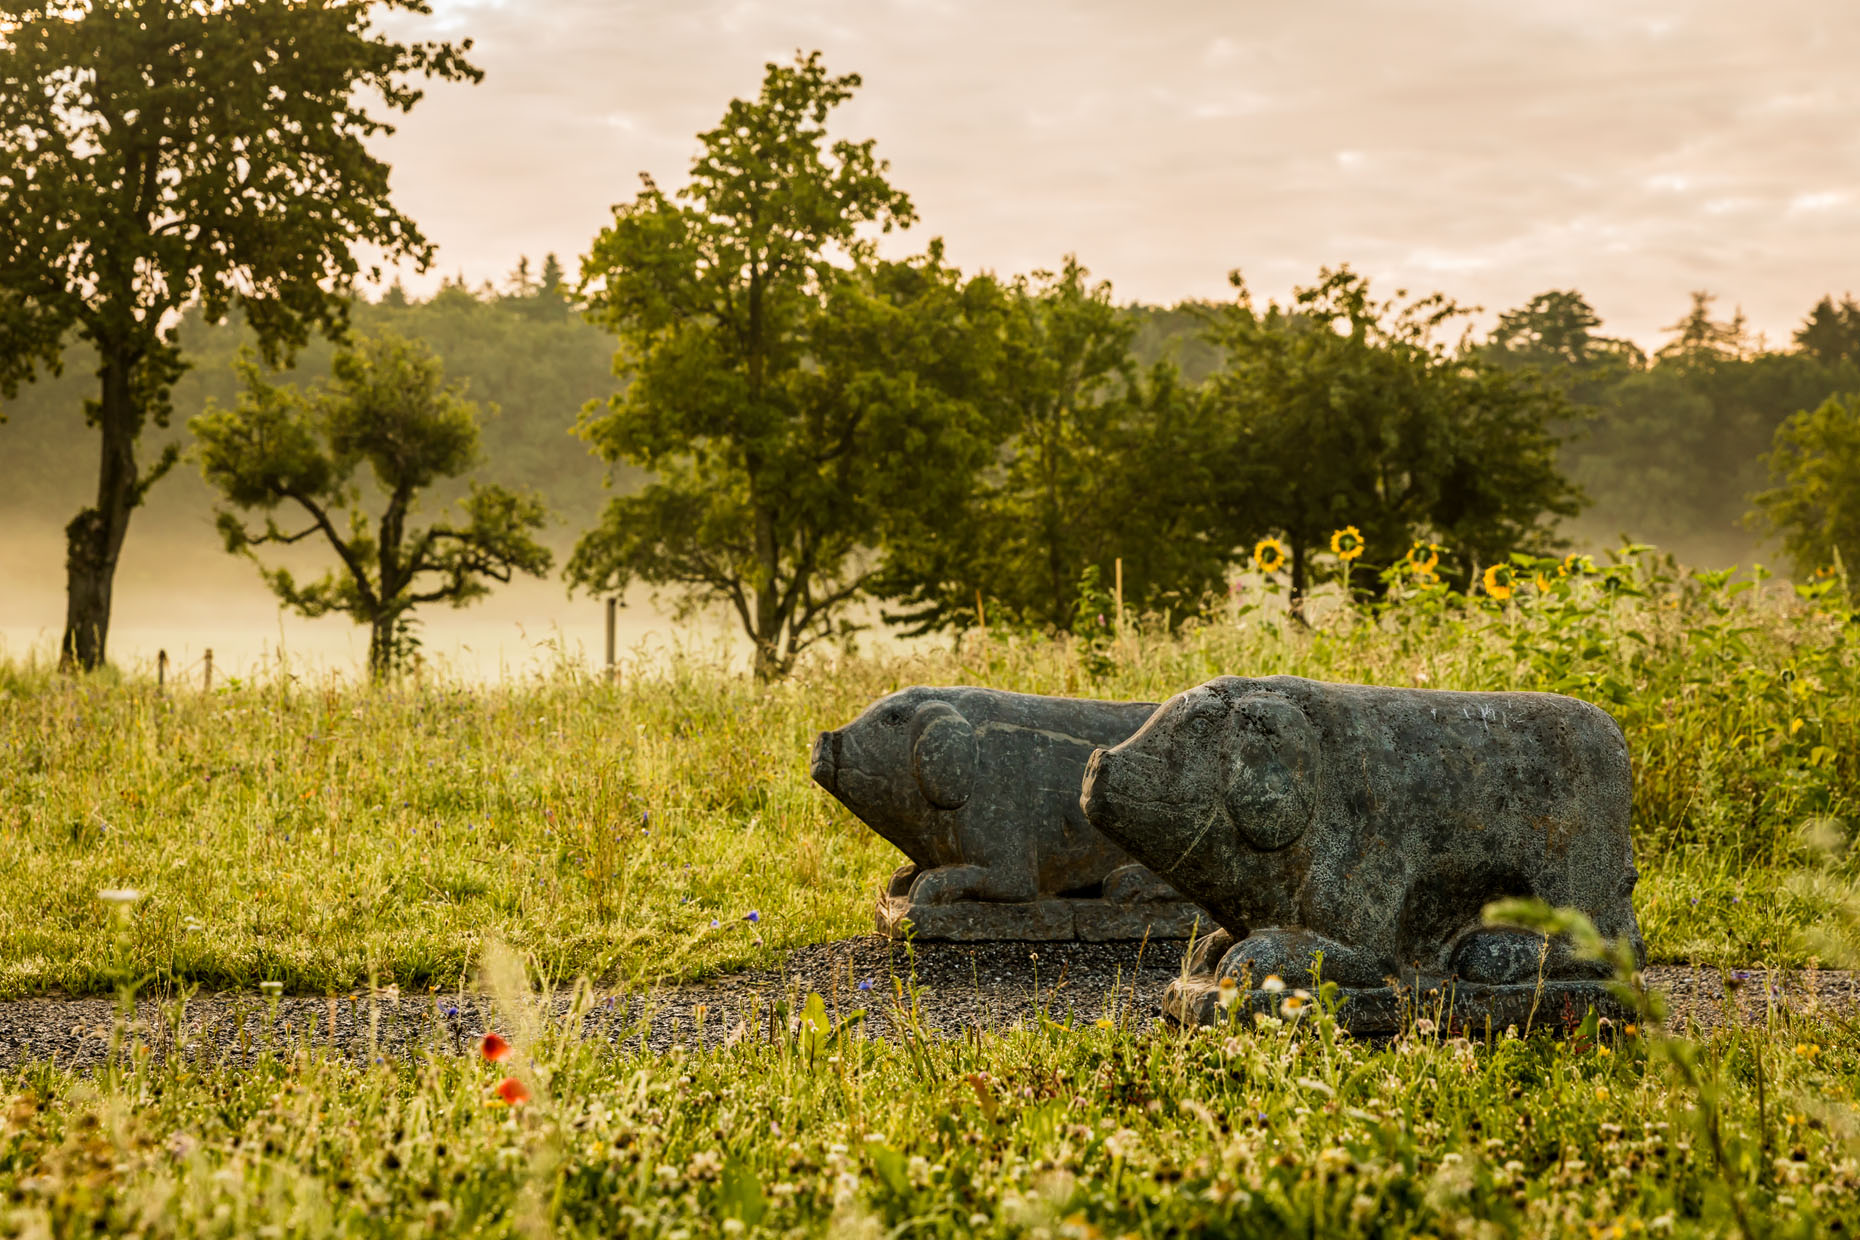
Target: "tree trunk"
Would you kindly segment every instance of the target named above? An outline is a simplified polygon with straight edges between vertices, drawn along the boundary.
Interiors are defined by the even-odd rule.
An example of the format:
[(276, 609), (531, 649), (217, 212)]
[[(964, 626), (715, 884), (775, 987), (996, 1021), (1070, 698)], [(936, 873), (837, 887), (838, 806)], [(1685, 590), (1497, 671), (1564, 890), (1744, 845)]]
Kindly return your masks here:
[(131, 514), (138, 501), (139, 476), (134, 454), (137, 419), (129, 379), (129, 366), (116, 360), (106, 361), (100, 373), (101, 391), (96, 420), (103, 438), (96, 505), (80, 512), (67, 526), (67, 616), (59, 663), (62, 669), (93, 671), (104, 662), (111, 613), (113, 580)]
[(377, 682), (385, 681), (393, 671), (395, 626), (396, 616), (389, 612), (375, 617), (371, 623), (369, 658), (369, 667), (371, 679)]
[(776, 680), (786, 672), (778, 655), (781, 624), (777, 579), (779, 559), (773, 513), (759, 503), (755, 508), (755, 550), (756, 554), (755, 611), (756, 632), (752, 635), (756, 647), (754, 673), (758, 680), (766, 682)]

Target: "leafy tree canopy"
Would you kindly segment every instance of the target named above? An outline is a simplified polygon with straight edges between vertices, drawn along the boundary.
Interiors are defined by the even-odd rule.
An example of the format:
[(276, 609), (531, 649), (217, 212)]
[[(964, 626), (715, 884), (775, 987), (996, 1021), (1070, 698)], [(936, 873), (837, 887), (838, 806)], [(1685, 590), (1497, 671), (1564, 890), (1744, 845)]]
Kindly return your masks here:
[[(1551, 425), (1566, 408), (1557, 392), (1529, 375), (1508, 373), (1475, 354), (1451, 354), (1439, 340), (1442, 329), (1465, 312), (1442, 295), (1377, 302), (1367, 280), (1346, 268), (1322, 271), (1318, 284), (1295, 290), (1291, 303), (1256, 309), (1238, 272), (1232, 277), (1239, 296), (1210, 315), (1211, 335), (1227, 349), (1228, 365), (1211, 380), (1211, 395), (1231, 429), (1219, 474), (1236, 536), (1258, 530), (1284, 536), (1295, 598), (1304, 596), (1334, 532), (1354, 526), (1366, 544), (1361, 568), (1385, 567), (1400, 559), (1417, 538), (1439, 536), (1448, 544), (1448, 563), (1463, 589), (1481, 560), (1553, 544), (1550, 519), (1576, 510), (1580, 497), (1557, 469)], [(1358, 583), (1370, 587), (1376, 575), (1364, 572)]]
[(0, 295), (0, 391), (60, 362), (63, 341), (73, 331), (97, 350), (99, 391), (84, 413), (103, 441), (97, 500), (68, 527), (69, 604), (63, 650), (67, 661), (92, 668), (104, 658), (112, 582), (130, 514), (177, 458), (168, 450), (146, 471), (135, 458), (144, 424), (165, 425), (184, 360), (172, 333), (173, 317), (193, 303), (215, 321), (238, 299), (266, 358), (275, 361), (303, 344), (312, 332), (339, 333), (359, 266), (354, 246), (371, 245), (389, 259), (427, 260), (432, 247), (388, 196), (388, 169), (366, 146), (393, 127), (370, 107), (405, 113), (422, 98), (413, 78), (478, 80), (462, 45), (396, 42), (374, 28), (377, 9), (429, 13), (425, 0), (51, 0), (12, 9), (0, 34)]
[(641, 494), (616, 498), (570, 560), (570, 578), (591, 590), (620, 589), (633, 579), (674, 589), (685, 605), (725, 604), (754, 642), (758, 675), (779, 675), (813, 641), (846, 628), (845, 607), (865, 590), (873, 565), (870, 553), (935, 507), (986, 454), (975, 398), (995, 352), (990, 342), (1002, 299), (992, 279), (964, 280), (944, 263), (937, 244), (921, 260), (876, 261), (872, 233), (909, 225), (915, 218), (908, 196), (890, 185), (871, 142), (829, 138), (826, 118), (860, 85), (857, 75), (829, 76), (816, 52), (789, 65), (769, 64), (758, 99), (732, 101), (721, 124), (702, 135), (687, 186), (669, 196), (650, 179), (597, 238), (581, 272), (591, 317), (620, 338), (615, 364), (628, 386), (610, 401), (589, 407), (583, 431), (605, 459), (651, 469), (657, 477)]
[(1132, 355), (1145, 319), (1114, 307), (1108, 283), (1093, 283), (1076, 258), (1068, 257), (1060, 273), (1038, 272), (1012, 283), (1002, 334), (1002, 355), (986, 400), (998, 446), (993, 464), (959, 503), (946, 506), (920, 537), (895, 540), (878, 588), (889, 596), (911, 632), (972, 625), (986, 618), (1060, 631), (1073, 626), (1083, 576), (1112, 581), (1116, 560), (1124, 560), (1126, 598), (1133, 606), (1190, 614), (1220, 577), (1229, 548), (1210, 541), (1204, 465), (1207, 436), (1203, 406), (1180, 383), (1173, 363), (1159, 361), (1143, 374)]
[[(291, 385), (273, 385), (249, 359), (243, 367), (244, 391), (234, 408), (214, 407), (190, 420), (204, 476), (226, 504), (217, 514), (218, 526), (230, 552), (254, 554), (257, 548), (320, 539), (335, 552), (339, 565), (315, 582), (299, 584), (289, 569), (260, 567), (261, 575), (285, 605), (310, 618), (340, 612), (371, 628), (369, 669), (378, 677), (392, 671), (408, 651), (407, 619), (414, 607), (439, 601), (459, 608), (488, 593), (487, 581), (508, 582), (518, 572), (540, 576), (548, 571), (553, 557), (532, 538), (546, 518), (540, 501), (495, 485), (475, 485), (460, 505), (464, 519), (411, 527), (420, 494), (441, 479), (462, 475), (479, 460), (478, 410), (458, 388), (445, 385), (440, 365), (430, 351), (396, 336), (371, 338), (335, 356), (333, 385), (307, 393)], [(381, 505), (372, 523), (366, 512), (362, 467)], [(288, 532), (274, 515), (282, 506), (303, 524)], [(265, 513), (262, 526), (250, 527), (239, 512)]]
[(1777, 429), (1773, 450), (1764, 459), (1774, 485), (1754, 496), (1753, 521), (1779, 536), (1788, 555), (1804, 578), (1840, 565), (1850, 573), (1860, 562), (1860, 394), (1829, 398), (1818, 407), (1794, 414)]

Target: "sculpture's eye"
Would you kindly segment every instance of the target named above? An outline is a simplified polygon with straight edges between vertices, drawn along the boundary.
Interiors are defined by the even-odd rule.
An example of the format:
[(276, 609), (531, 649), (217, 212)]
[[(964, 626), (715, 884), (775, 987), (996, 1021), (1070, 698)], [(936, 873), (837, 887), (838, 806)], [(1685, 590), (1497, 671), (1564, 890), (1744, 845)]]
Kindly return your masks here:
[(894, 711), (889, 712), (883, 717), (882, 721), (885, 725), (894, 727), (902, 725), (905, 721), (905, 715), (900, 711)]

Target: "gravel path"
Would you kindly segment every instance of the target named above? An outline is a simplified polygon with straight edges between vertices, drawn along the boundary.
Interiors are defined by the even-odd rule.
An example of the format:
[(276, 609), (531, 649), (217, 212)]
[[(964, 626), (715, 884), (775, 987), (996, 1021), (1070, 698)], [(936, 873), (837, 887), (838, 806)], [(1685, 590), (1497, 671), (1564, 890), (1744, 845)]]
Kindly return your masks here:
[[(47, 1059), (65, 1067), (95, 1067), (107, 1058), (114, 1040), (143, 1042), (158, 1056), (178, 1053), (191, 1062), (242, 1062), (275, 1039), (291, 1045), (337, 1046), (346, 1057), (405, 1057), (423, 1049), (464, 1054), (486, 1028), (510, 1028), (482, 995), (362, 996), (359, 1000), (289, 997), (273, 1000), (250, 994), (195, 995), (176, 1024), (174, 1005), (144, 997), (126, 1034), (117, 1038), (117, 1003), (109, 998), (0, 1001), (0, 1070)], [(915, 947), (915, 983), (922, 1025), (945, 1036), (1030, 1023), (1041, 1012), (1058, 1021), (1088, 1022), (1109, 1015), (1145, 1023), (1156, 1015), (1162, 991), (1181, 967), (1182, 944), (1128, 944), (931, 944)], [(883, 1037), (895, 1028), (895, 977), (910, 980), (911, 960), (901, 946), (870, 936), (799, 948), (779, 968), (741, 973), (643, 995), (605, 994), (583, 1018), (584, 1035), (651, 1050), (768, 1035), (776, 1002), (820, 991), (836, 1021), (863, 1007), (869, 1032)], [(1860, 1019), (1860, 975), (1844, 972), (1733, 975), (1730, 1001), (1718, 970), (1651, 965), (1648, 981), (1668, 996), (1674, 1028), (1691, 1033), (1713, 1029), (1727, 1018), (1732, 1002), (1746, 1022), (1760, 1021), (1771, 1003), (1784, 1012), (1816, 1008), (1846, 1020)], [(561, 993), (551, 1003), (553, 1016), (566, 1015), (571, 997)]]

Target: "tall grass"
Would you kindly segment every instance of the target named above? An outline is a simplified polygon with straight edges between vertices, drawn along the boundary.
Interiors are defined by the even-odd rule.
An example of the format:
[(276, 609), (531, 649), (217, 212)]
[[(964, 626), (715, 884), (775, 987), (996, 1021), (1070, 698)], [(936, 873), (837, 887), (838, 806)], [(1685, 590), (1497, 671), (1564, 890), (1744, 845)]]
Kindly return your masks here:
[(1030, 692), (1159, 699), (1217, 674), (1275, 674), (1439, 688), (1549, 689), (1597, 700), (1624, 724), (1635, 766), (1641, 921), (1654, 958), (1745, 964), (1796, 962), (1842, 950), (1819, 931), (1850, 898), (1850, 836), (1860, 764), (1860, 625), (1829, 582), (1803, 591), (1716, 574), (1686, 575), (1638, 551), (1617, 568), (1559, 575), (1554, 565), (1520, 565), (1518, 595), (1502, 603), (1398, 584), (1386, 608), (1311, 607), (1311, 627), (1292, 622), (1273, 597), (1180, 628), (1136, 622), (1082, 637), (983, 632), (944, 652), (821, 659), (772, 687), (688, 657), (628, 669), (616, 685), (574, 671), (487, 687), (417, 676), (389, 689), (291, 676), (162, 693), (145, 680), (63, 678), (41, 664), (0, 663), (0, 994), (95, 991), (112, 985), (117, 932), (98, 890), (140, 889), (124, 948), (133, 972), (223, 988), (276, 980), (293, 992), (339, 993), (375, 978), (409, 987), (458, 984), (488, 935), (501, 935), (558, 976), (678, 979), (771, 959), (784, 947), (868, 931), (871, 892), (900, 858), (807, 781), (807, 745), (816, 729), (842, 724), (878, 694), (915, 682), (966, 682)]
[[(910, 1034), (878, 1041), (812, 1005), (731, 1047), (638, 1056), (577, 1037), (576, 1013), (552, 1022), (523, 992), (494, 982), (515, 1055), (496, 1064), (437, 1045), (402, 1059), (345, 1056), (309, 1032), (258, 1047), (255, 1062), (190, 1069), (136, 1052), (91, 1081), (43, 1064), (0, 1077), (0, 1232), (27, 1235), (259, 1236), (984, 1235), (1055, 1237), (1218, 1235), (1321, 1236), (1835, 1236), (1860, 1224), (1860, 1134), (1853, 1102), (1860, 1045), (1850, 1022), (1774, 1016), (1762, 1029), (1724, 1032), (1688, 1058), (1705, 1088), (1670, 1070), (1661, 1038), (1630, 1026), (1586, 1029), (1567, 1041), (1497, 1029), (1482, 1038), (1449, 1037), (1420, 1020), (1389, 1045), (1352, 1042), (1323, 1008), (1282, 1024), (1189, 1031), (1052, 1025), (950, 1040)], [(910, 1030), (908, 979), (901, 979), (894, 1020)]]

